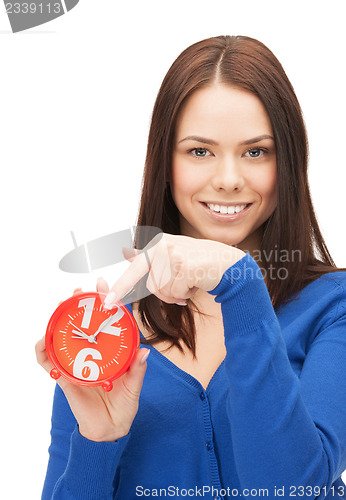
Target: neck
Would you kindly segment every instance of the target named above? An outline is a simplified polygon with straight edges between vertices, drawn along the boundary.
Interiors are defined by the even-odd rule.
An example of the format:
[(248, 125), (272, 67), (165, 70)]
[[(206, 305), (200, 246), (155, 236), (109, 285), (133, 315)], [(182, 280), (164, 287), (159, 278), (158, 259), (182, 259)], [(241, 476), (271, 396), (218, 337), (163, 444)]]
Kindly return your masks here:
[(247, 237), (247, 238), (238, 244), (232, 245), (236, 248), (238, 248), (243, 251), (250, 254), (254, 258), (259, 265), (261, 261), (260, 250), (260, 243), (262, 239), (263, 233), (263, 227), (261, 226)]

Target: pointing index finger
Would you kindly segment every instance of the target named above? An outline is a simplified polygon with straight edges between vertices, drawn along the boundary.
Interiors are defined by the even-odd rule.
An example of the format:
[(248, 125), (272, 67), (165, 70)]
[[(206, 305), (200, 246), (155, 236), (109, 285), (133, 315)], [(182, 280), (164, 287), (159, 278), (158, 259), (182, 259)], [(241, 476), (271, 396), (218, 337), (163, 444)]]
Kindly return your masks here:
[(134, 258), (129, 267), (115, 283), (106, 297), (104, 303), (104, 307), (110, 309), (114, 306), (116, 302), (120, 300), (131, 291), (136, 284), (150, 269), (151, 265), (149, 257), (145, 249), (141, 251), (137, 250), (138, 254)]

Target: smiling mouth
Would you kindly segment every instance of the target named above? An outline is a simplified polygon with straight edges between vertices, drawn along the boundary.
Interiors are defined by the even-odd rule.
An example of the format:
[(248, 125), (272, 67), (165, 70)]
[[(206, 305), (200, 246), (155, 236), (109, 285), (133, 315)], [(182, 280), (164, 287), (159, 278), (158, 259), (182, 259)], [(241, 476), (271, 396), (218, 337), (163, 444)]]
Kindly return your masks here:
[(239, 213), (251, 205), (251, 203), (235, 205), (228, 206), (224, 205), (215, 204), (202, 202), (202, 204), (209, 208), (212, 212), (223, 215), (231, 215)]

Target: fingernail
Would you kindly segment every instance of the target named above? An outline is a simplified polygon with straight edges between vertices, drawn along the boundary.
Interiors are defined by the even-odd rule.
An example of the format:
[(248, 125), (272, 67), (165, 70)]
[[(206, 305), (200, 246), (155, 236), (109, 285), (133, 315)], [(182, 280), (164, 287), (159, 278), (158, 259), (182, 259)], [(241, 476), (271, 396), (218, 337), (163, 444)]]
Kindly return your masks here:
[(111, 309), (115, 304), (116, 300), (116, 296), (114, 292), (109, 292), (105, 298), (104, 303), (104, 308), (109, 309)]
[(186, 306), (187, 304), (188, 303), (184, 301), (183, 301), (176, 302), (177, 305), (182, 306)]
[(145, 363), (150, 353), (150, 350), (148, 349), (146, 349), (146, 352), (140, 361), (140, 363), (141, 365)]

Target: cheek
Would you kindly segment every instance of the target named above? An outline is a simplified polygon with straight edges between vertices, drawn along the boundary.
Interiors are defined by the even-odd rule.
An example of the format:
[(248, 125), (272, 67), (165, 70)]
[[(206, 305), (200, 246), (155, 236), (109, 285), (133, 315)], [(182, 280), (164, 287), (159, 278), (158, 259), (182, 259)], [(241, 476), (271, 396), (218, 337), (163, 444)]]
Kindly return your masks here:
[(264, 172), (262, 169), (256, 176), (251, 179), (252, 189), (258, 193), (264, 203), (274, 209), (276, 205), (277, 197), (277, 182), (276, 165), (272, 165), (267, 167)]
[(185, 165), (183, 160), (173, 160), (172, 165), (172, 177), (171, 190), (173, 197), (176, 204), (180, 201), (184, 201), (184, 198), (187, 197), (191, 198), (194, 194), (198, 192), (203, 185), (202, 178), (200, 174), (196, 168), (191, 167), (191, 165)]

